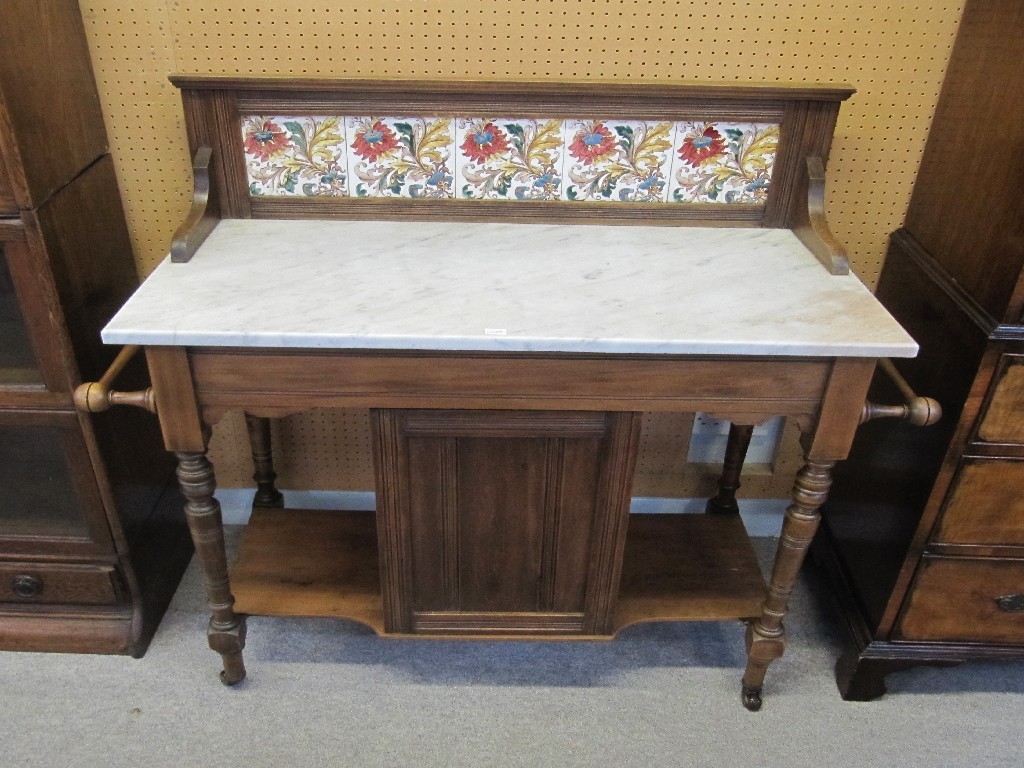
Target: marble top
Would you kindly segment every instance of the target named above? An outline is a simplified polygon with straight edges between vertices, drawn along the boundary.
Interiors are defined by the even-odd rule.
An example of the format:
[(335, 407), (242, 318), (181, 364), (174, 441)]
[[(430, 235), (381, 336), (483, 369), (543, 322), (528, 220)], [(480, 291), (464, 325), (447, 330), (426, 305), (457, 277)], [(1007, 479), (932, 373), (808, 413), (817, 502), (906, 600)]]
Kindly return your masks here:
[(182, 346), (575, 352), (720, 355), (913, 357), (918, 347), (854, 275), (832, 276), (790, 231), (782, 229), (315, 220), (223, 220), (187, 264), (163, 261), (102, 332), (107, 343)]

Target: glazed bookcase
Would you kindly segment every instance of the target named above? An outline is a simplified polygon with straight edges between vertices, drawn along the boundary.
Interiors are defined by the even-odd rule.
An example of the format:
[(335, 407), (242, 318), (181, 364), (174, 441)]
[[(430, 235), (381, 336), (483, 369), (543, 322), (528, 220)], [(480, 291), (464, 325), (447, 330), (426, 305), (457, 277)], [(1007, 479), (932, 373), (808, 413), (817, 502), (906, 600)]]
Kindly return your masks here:
[(159, 455), (156, 421), (147, 414), (119, 413), (97, 418), (75, 412), (72, 391), (86, 377), (98, 376), (110, 361), (99, 340), (99, 329), (138, 282), (77, 4), (69, 0), (39, 2), (6, 4), (0, 12), (0, 124), (6, 137), (0, 144), (0, 565), (0, 649), (142, 654), (191, 552), (175, 496), (165, 492), (171, 471)]

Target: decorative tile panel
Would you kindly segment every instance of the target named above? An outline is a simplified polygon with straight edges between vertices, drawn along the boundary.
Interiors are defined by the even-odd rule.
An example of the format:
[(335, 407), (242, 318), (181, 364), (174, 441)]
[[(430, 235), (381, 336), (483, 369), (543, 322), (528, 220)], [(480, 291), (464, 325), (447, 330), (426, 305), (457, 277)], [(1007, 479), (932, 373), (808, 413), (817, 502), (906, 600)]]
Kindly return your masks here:
[(666, 202), (675, 125), (667, 122), (612, 121), (592, 120), (566, 120), (567, 153), (563, 199), (572, 200), (632, 202)]
[(458, 118), (456, 134), (456, 174), (459, 198), (479, 199), (558, 200), (560, 195), (563, 147), (562, 120)]
[(592, 201), (615, 203), (738, 203), (763, 205), (767, 199), (779, 136), (778, 124), (623, 120), (470, 117), (243, 116), (242, 137), (251, 196), (330, 196)]
[(335, 116), (277, 116), (271, 117), (252, 116), (242, 119), (242, 133), (250, 194), (276, 196), (314, 196), (319, 195), (348, 196), (348, 162), (345, 152), (345, 131), (343, 118)]
[(779, 126), (772, 124), (750, 124), (691, 122), (676, 124), (676, 136), (674, 146), (669, 201), (684, 203), (744, 203), (765, 204), (779, 138)]
[(453, 196), (453, 119), (440, 117), (394, 118), (390, 117), (346, 117), (345, 124), (349, 139), (348, 158), (353, 196), (370, 197), (449, 198)]

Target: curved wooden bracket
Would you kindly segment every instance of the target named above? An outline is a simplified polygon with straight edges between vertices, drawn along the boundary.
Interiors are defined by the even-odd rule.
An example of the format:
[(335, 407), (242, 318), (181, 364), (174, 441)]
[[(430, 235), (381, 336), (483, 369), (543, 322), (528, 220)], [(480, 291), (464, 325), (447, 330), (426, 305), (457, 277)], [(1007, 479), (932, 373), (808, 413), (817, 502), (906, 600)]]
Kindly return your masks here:
[(880, 405), (866, 400), (859, 423), (881, 418), (898, 418), (916, 426), (929, 426), (939, 421), (942, 415), (941, 405), (934, 398), (918, 396), (896, 369), (890, 359), (879, 359), (879, 368), (885, 372), (900, 391), (906, 403), (902, 405)]
[(811, 156), (806, 159), (807, 177), (807, 216), (794, 228), (794, 232), (801, 241), (833, 275), (844, 275), (849, 273), (849, 264), (846, 249), (830, 230), (825, 215), (825, 171), (823, 159), (817, 156)]
[(212, 158), (212, 148), (203, 145), (197, 151), (193, 160), (193, 171), (194, 189), (192, 206), (185, 220), (172, 237), (171, 252), (171, 261), (177, 263), (188, 262), (219, 221), (218, 215), (210, 210), (210, 194), (211, 190), (210, 169)]
[(141, 348), (136, 345), (123, 347), (99, 382), (86, 382), (76, 388), (73, 397), (76, 408), (81, 411), (91, 413), (103, 412), (115, 405), (129, 405), (142, 408), (156, 414), (155, 396), (151, 387), (143, 390), (130, 392), (111, 391), (110, 386), (128, 362)]

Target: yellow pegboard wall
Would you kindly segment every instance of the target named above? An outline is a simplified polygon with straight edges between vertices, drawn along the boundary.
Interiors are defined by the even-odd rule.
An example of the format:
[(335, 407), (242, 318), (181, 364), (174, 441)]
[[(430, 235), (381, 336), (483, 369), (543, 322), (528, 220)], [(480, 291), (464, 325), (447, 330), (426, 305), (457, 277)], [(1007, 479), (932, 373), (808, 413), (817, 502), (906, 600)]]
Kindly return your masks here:
[[(354, 491), (372, 491), (374, 487), (369, 417), (366, 410), (324, 410), (318, 409), (271, 421), (272, 444), (279, 487), (290, 489), (340, 489)], [(210, 444), (210, 454), (216, 466), (218, 484), (224, 487), (252, 487), (253, 465), (249, 448), (245, 421), (241, 413), (229, 413), (217, 426)]]
[[(257, 6), (237, 0), (154, 0), (142, 4), (119, 0), (80, 0), (140, 273), (147, 274), (162, 258), (191, 198), (190, 166), (177, 92), (166, 80), (170, 72), (344, 77), (444, 77), (726, 81), (849, 82), (859, 92), (842, 107), (828, 173), (828, 213), (833, 230), (848, 246), (854, 270), (871, 286), (876, 281), (888, 234), (902, 223), (964, 0), (870, 2), (725, 0), (686, 3), (670, 0), (520, 0), (498, 4), (448, 0), (392, 0), (388, 3), (352, 5), (320, 0), (282, 0)], [(309, 487), (344, 488), (357, 479), (321, 456), (339, 427), (314, 418), (304, 429), (305, 441), (286, 441), (296, 463), (319, 468)], [(225, 428), (212, 449), (221, 485), (250, 485), (244, 430)]]

